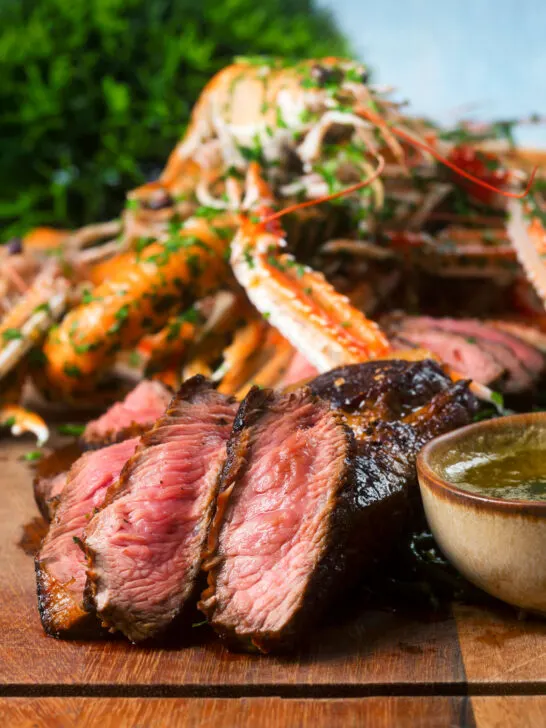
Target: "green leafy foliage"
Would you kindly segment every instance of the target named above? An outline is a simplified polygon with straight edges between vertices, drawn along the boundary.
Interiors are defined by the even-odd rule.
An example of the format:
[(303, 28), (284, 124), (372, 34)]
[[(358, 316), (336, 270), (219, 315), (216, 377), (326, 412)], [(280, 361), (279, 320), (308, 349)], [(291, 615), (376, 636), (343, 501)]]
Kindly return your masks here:
[(191, 109), (208, 78), (236, 56), (264, 54), (294, 58), (349, 54), (348, 47), (327, 13), (316, 8), (315, 0), (101, 0), (4, 0), (0, 5), (0, 222), (3, 239), (40, 223), (71, 227), (119, 215), (125, 191), (158, 174), (188, 120)]

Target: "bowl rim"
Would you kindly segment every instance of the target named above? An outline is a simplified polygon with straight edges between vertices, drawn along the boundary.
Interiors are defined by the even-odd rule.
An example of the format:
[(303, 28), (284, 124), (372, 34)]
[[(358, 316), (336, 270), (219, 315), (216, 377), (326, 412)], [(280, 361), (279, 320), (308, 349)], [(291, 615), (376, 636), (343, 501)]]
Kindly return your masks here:
[(417, 466), (420, 488), (426, 487), (439, 493), (443, 493), (454, 500), (463, 501), (479, 509), (495, 510), (516, 515), (535, 516), (546, 519), (546, 501), (534, 501), (519, 499), (503, 499), (491, 496), (478, 494), (461, 488), (442, 477), (430, 464), (430, 458), (435, 449), (472, 433), (477, 433), (489, 429), (501, 429), (506, 426), (522, 425), (528, 421), (543, 423), (546, 429), (546, 411), (507, 415), (497, 418), (474, 423), (441, 435), (428, 442), (417, 455)]

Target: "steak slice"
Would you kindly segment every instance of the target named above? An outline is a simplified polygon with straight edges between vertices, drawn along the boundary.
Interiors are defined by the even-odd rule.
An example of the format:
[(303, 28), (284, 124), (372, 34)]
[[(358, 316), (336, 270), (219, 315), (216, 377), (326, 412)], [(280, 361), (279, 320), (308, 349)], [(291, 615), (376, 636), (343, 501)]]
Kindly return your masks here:
[(157, 636), (178, 616), (194, 589), (201, 563), (202, 553), (217, 493), (217, 476), (225, 455), (225, 448), (237, 407), (233, 400), (217, 392), (203, 377), (197, 376), (187, 381), (154, 427), (141, 438), (139, 447), (108, 494), (103, 509), (93, 517), (86, 531), (85, 541), (89, 562), (88, 571), (87, 604), (93, 604), (104, 626), (121, 631), (134, 642)]
[[(512, 394), (520, 393), (533, 389), (539, 379), (543, 376), (546, 364), (546, 359), (538, 348), (509, 331), (484, 322), (471, 319), (434, 318), (430, 317), (404, 317), (394, 316), (389, 319), (389, 328), (395, 331), (397, 336), (414, 343), (425, 345), (433, 336), (436, 343), (440, 341), (439, 332), (452, 334), (465, 338), (468, 343), (476, 346), (498, 363), (505, 371), (505, 377), (500, 383), (500, 387), (505, 393)], [(430, 348), (446, 360), (450, 350), (447, 344), (445, 352)], [(473, 378), (487, 384), (474, 373)], [(472, 376), (470, 368), (462, 371)]]
[(203, 594), (199, 606), (220, 635), (265, 652), (290, 642), (303, 626), (306, 618), (303, 608), (313, 575), (327, 554), (330, 541), (333, 515), (352, 474), (352, 460), (355, 444), (353, 435), (327, 403), (315, 398), (306, 388), (290, 394), (275, 394), (271, 391), (253, 388), (240, 406), (229, 443), (226, 463), (223, 469), (217, 509), (208, 542), (208, 557), (204, 567), (208, 572), (208, 588)]
[(172, 393), (158, 381), (143, 380), (130, 392), (122, 402), (117, 402), (100, 417), (88, 423), (82, 436), (82, 440), (87, 448), (96, 448), (142, 434), (153, 425), (158, 418), (163, 414), (172, 397)]
[(315, 367), (311, 365), (305, 357), (300, 352), (296, 351), (289, 363), (288, 367), (281, 380), (276, 386), (277, 388), (281, 389), (286, 387), (290, 387), (316, 376), (318, 373)]
[(351, 413), (357, 413), (359, 417), (373, 421), (381, 418), (398, 419), (425, 404), (437, 393), (444, 390), (451, 384), (451, 380), (444, 372), (439, 364), (428, 359), (412, 362), (403, 360), (389, 359), (339, 367), (317, 377), (308, 385), (313, 393), (330, 402), (332, 407)]
[[(315, 625), (331, 601), (387, 557), (408, 524), (417, 491), (415, 457), (424, 443), (434, 436), (469, 422), (477, 404), (465, 381), (452, 385), (433, 362), (402, 362), (394, 366), (388, 361), (341, 368), (318, 378), (318, 389), (331, 392), (334, 402), (341, 393), (330, 385), (344, 378), (340, 384), (352, 405), (341, 395), (346, 408), (343, 413), (305, 389), (285, 395), (253, 389), (241, 405), (227, 449), (228, 456), (222, 472), (218, 506), (209, 537), (205, 569), (208, 573), (208, 585), (199, 605), (217, 632), (231, 644), (265, 652), (288, 648)], [(389, 377), (403, 380), (402, 369), (409, 368), (421, 392), (410, 391), (406, 398), (415, 402), (398, 421), (394, 412), (389, 421), (366, 415), (368, 427), (348, 428), (345, 422), (355, 422), (360, 403), (371, 401), (371, 391), (348, 391), (350, 374), (377, 393), (381, 369), (385, 374), (382, 380), (387, 393)], [(420, 377), (427, 369), (432, 378), (428, 400)], [(405, 399), (403, 390), (393, 401)]]
[(488, 325), (506, 332), (523, 341), (540, 352), (544, 355), (546, 354), (546, 334), (539, 329), (527, 324), (514, 321), (490, 320), (486, 322)]
[(39, 610), (45, 633), (58, 637), (77, 637), (99, 633), (99, 622), (83, 608), (86, 561), (80, 542), (85, 528), (94, 510), (102, 504), (107, 489), (119, 475), (125, 463), (133, 453), (139, 440), (135, 438), (81, 456), (69, 471), (61, 502), (35, 561)]
[(82, 449), (79, 443), (75, 442), (56, 450), (38, 462), (33, 483), (35, 501), (43, 517), (48, 522), (52, 520), (62, 492), (66, 484), (70, 468), (82, 454)]
[(414, 331), (402, 330), (390, 341), (394, 345), (404, 347), (408, 345), (424, 348), (437, 355), (445, 363), (452, 367), (464, 376), (488, 386), (498, 387), (505, 377), (506, 370), (503, 365), (494, 357), (477, 344), (472, 338), (446, 331), (431, 329), (433, 330)]

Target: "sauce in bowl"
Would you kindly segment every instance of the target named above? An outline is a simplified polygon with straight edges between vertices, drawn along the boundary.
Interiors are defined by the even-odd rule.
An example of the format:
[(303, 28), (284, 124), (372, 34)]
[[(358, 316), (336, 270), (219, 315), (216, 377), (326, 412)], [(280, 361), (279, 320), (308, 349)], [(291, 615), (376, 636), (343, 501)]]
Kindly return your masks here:
[(429, 442), (420, 452), (417, 459), (419, 482), (425, 513), (432, 532), (443, 553), (467, 579), (488, 593), (520, 608), (546, 616), (546, 446), (546, 411), (521, 415), (513, 415), (480, 422), (443, 435)]
[(469, 457), (463, 457), (457, 462), (448, 465), (445, 469), (445, 476), (448, 481), (467, 491), (496, 498), (511, 500), (546, 501), (546, 450), (527, 443), (525, 447), (513, 449), (495, 450), (485, 453), (471, 453)]

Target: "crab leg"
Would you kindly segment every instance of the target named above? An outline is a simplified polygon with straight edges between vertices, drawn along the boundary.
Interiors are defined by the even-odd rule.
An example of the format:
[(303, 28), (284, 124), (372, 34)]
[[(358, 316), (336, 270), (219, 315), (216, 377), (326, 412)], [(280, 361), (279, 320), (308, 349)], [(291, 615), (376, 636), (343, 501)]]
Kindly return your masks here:
[(39, 274), (29, 289), (3, 319), (0, 328), (0, 380), (4, 378), (21, 360), (28, 351), (39, 342), (45, 333), (64, 311), (66, 303), (68, 284), (66, 280), (58, 275), (57, 265), (52, 265)]
[[(279, 223), (255, 222), (249, 217), (244, 220), (232, 243), (231, 264), (236, 277), (254, 305), (282, 335), (320, 371), (325, 371), (341, 365), (389, 355), (391, 349), (388, 341), (377, 325), (352, 306), (346, 297), (336, 292), (323, 276), (310, 268), (297, 263), (293, 256), (281, 252), (285, 244)], [(247, 199), (255, 201), (255, 206), (263, 213), (268, 212), (259, 201), (270, 197), (256, 166), (251, 166), (247, 180)]]
[(535, 217), (530, 222), (526, 219), (524, 207), (518, 200), (510, 200), (508, 204), (508, 210), (510, 218), (507, 227), (508, 233), (516, 251), (517, 256), (529, 279), (545, 305), (546, 305), (546, 232), (539, 218)]
[[(225, 256), (229, 240), (203, 218), (191, 218), (180, 230), (164, 243), (154, 242), (141, 252), (134, 252), (124, 259), (125, 264), (94, 289), (86, 302), (72, 310), (65, 318), (56, 331), (52, 331), (45, 343), (44, 352), (47, 358), (45, 373), (52, 387), (65, 396), (71, 397), (91, 390), (118, 350), (134, 346), (147, 331), (158, 329), (166, 323), (173, 312), (216, 290), (230, 278)], [(226, 225), (234, 221), (223, 219)]]

